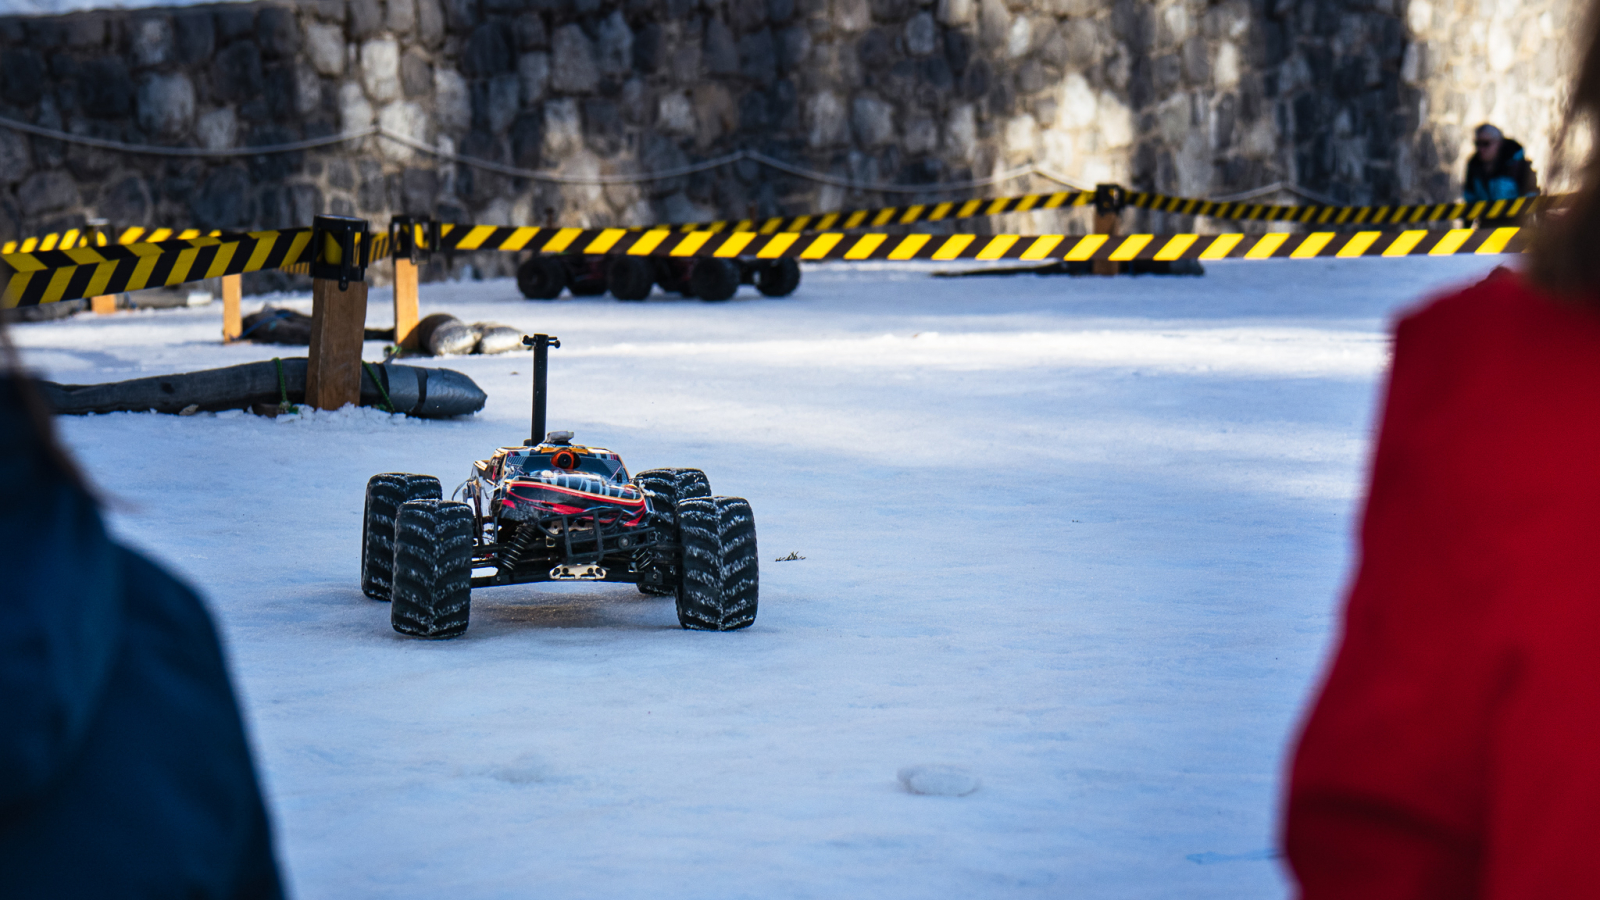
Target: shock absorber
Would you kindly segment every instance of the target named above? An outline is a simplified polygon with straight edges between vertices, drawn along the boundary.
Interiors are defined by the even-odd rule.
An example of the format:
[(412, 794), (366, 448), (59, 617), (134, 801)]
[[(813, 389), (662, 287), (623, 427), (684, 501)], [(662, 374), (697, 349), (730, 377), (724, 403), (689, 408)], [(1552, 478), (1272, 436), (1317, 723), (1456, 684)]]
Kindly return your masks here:
[(540, 530), (533, 521), (523, 522), (517, 530), (506, 553), (500, 558), (497, 579), (500, 583), (509, 583), (515, 570), (521, 563), (524, 555), (540, 534)]

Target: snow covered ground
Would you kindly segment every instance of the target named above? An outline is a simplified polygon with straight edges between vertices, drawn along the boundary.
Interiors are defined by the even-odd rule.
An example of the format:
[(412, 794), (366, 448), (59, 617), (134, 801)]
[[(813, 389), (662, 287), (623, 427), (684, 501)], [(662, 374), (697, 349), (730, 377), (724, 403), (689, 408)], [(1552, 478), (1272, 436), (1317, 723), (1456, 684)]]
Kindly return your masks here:
[[(620, 586), (517, 586), (476, 592), (469, 635), (440, 644), (401, 639), (357, 586), (363, 483), (376, 471), (432, 472), (453, 488), (472, 460), (526, 436), (530, 367), (523, 354), (430, 361), (469, 373), (491, 397), (471, 420), (427, 423), (360, 409), (267, 420), (236, 413), (185, 418), (131, 413), (61, 420), (65, 435), (96, 481), (118, 500), (115, 529), (202, 588), (225, 633), (277, 822), (282, 859), (298, 898), (1281, 897), (1287, 886), (1273, 853), (1279, 774), (1298, 712), (1315, 680), (1348, 558), (1352, 521), (1391, 313), (1437, 289), (1478, 276), (1497, 259), (1216, 263), (1204, 279), (934, 279), (912, 266), (812, 267), (791, 299), (522, 302), (510, 281), (423, 286), (423, 308), (555, 334), (551, 425), (620, 451), (633, 469), (670, 465), (704, 467), (716, 492), (749, 497), (756, 511), (763, 561), (760, 618), (748, 632), (681, 632), (669, 603)], [(55, 380), (83, 383), (271, 358), (272, 347), (220, 347), (214, 306), (15, 327), (27, 361)], [(956, 765), (981, 785), (964, 797), (912, 795), (896, 773), (915, 765)], [(374, 291), (370, 324), (388, 323), (387, 293)]]

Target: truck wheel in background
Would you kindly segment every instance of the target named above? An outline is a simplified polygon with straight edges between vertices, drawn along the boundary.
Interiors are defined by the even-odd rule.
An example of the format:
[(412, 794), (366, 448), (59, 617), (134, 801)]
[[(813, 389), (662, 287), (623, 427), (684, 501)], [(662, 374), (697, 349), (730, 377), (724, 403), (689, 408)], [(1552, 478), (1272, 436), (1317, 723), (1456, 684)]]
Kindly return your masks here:
[[(701, 470), (688, 468), (663, 468), (643, 471), (635, 475), (635, 482), (648, 496), (654, 520), (667, 534), (670, 541), (679, 542), (677, 523), (677, 505), (681, 498), (709, 498), (711, 494), (707, 477)], [(660, 588), (640, 582), (638, 588), (641, 593), (657, 596), (669, 596), (675, 594), (675, 588), (670, 585)]]
[(464, 503), (430, 499), (408, 501), (401, 506), (396, 521), (391, 617), (391, 624), (397, 632), (411, 636), (438, 639), (457, 637), (467, 629), (470, 611), (471, 563), (476, 520), (471, 506)]
[(640, 257), (620, 256), (609, 261), (606, 272), (607, 288), (616, 300), (637, 301), (646, 299), (650, 294), (655, 282), (655, 268), (651, 261)]
[(517, 287), (525, 298), (532, 300), (548, 300), (557, 298), (567, 283), (565, 267), (560, 259), (552, 256), (536, 255), (523, 262), (517, 269)]
[(689, 287), (694, 296), (706, 301), (723, 301), (732, 297), (741, 283), (741, 271), (737, 262), (729, 259), (703, 258), (697, 259), (689, 278)]
[(367, 484), (364, 507), (361, 566), (361, 584), (363, 592), (373, 600), (390, 601), (392, 585), (396, 518), (402, 503), (413, 500), (441, 499), (442, 493), (440, 482), (432, 476), (398, 473), (383, 473), (372, 477)]
[(768, 263), (757, 270), (755, 280), (756, 287), (765, 296), (778, 297), (787, 296), (797, 289), (801, 278), (800, 268), (795, 260), (787, 258), (781, 258)]

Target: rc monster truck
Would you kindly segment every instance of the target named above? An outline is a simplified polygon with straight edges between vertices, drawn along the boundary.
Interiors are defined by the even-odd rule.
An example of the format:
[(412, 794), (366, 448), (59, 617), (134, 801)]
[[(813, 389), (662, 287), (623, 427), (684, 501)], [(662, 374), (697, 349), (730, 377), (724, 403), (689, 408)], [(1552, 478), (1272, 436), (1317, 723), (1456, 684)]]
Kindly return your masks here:
[(443, 500), (439, 479), (424, 475), (389, 473), (372, 476), (366, 488), (360, 580), (366, 596), (390, 603), (394, 630), (410, 636), (439, 639), (460, 636), (468, 626), (471, 589), (546, 581), (597, 581), (631, 583), (645, 594), (674, 597), (679, 622), (684, 628), (723, 631), (749, 627), (756, 617), (759, 581), (756, 536), (751, 506), (742, 498), (713, 497), (703, 471), (683, 468), (652, 469), (630, 476), (620, 456), (607, 449), (574, 444), (569, 431), (544, 432), (549, 349), (561, 346), (557, 338), (537, 334), (523, 339), (535, 351), (532, 437), (521, 446), (500, 447), (489, 458), (476, 461), (452, 501)]

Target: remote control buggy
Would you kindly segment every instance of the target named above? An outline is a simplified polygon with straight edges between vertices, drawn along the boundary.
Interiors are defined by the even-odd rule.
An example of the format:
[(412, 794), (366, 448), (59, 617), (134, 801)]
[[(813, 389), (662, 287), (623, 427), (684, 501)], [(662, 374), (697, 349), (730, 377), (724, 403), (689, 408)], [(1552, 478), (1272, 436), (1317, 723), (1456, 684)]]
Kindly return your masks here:
[(759, 578), (755, 526), (749, 502), (741, 498), (712, 496), (706, 475), (698, 469), (661, 468), (630, 475), (619, 455), (607, 449), (576, 444), (570, 431), (545, 432), (548, 349), (561, 346), (557, 338), (537, 334), (523, 339), (535, 351), (532, 437), (520, 446), (501, 447), (486, 459), (476, 461), (452, 500), (444, 500), (437, 477), (390, 472), (373, 476), (366, 487), (360, 580), (366, 596), (391, 603), (391, 622), (397, 632), (421, 638), (451, 638), (468, 628), (471, 593), (475, 588), (550, 581), (628, 582), (647, 595), (672, 596), (683, 628), (724, 631), (749, 627), (757, 613)]

